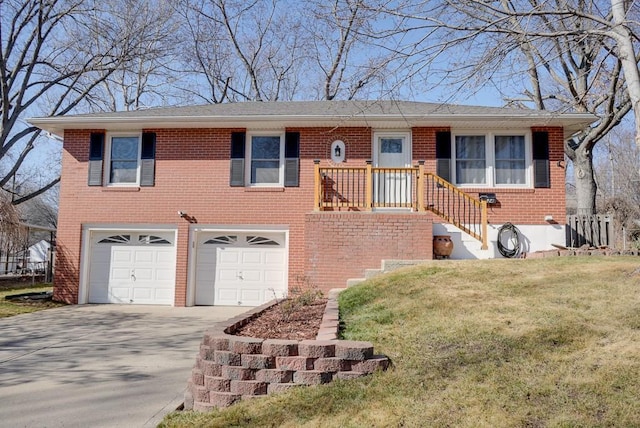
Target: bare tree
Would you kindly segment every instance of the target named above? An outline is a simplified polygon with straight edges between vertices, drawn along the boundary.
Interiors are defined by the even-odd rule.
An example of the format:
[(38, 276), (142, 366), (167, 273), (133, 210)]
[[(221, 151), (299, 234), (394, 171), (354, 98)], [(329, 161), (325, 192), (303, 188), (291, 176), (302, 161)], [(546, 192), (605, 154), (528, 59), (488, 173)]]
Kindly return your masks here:
[(366, 8), (363, 0), (343, 0), (296, 2), (277, 0), (184, 0), (180, 9), (183, 19), (183, 32), (186, 43), (181, 69), (187, 70), (196, 81), (182, 86), (196, 98), (213, 103), (248, 100), (267, 101), (302, 99), (351, 99), (372, 94), (377, 98), (390, 91), (393, 62), (399, 58), (399, 52), (393, 46), (396, 40), (378, 35), (372, 37), (380, 14)]
[[(135, 22), (120, 26), (111, 16), (117, 10), (112, 3), (93, 0), (2, 0), (0, 5), (0, 113), (2, 117), (0, 132), (0, 163), (6, 165), (0, 179), (0, 187), (6, 188), (40, 140), (40, 131), (24, 122), (25, 115), (62, 115), (92, 105), (92, 97), (100, 85), (107, 81), (116, 71), (131, 66), (132, 62), (147, 55), (149, 47), (148, 38), (156, 30), (147, 22)], [(14, 200), (15, 205), (44, 192), (52, 187), (60, 180), (56, 177), (39, 185), (31, 194)]]
[[(634, 97), (640, 99), (640, 87), (633, 83), (637, 77), (637, 22), (630, 19), (630, 7), (621, 1), (573, 0), (557, 0), (553, 2), (526, 0), (488, 2), (473, 0), (446, 0), (438, 2), (412, 3), (384, 10), (392, 16), (404, 21), (395, 31), (419, 33), (423, 35), (415, 44), (410, 44), (406, 54), (422, 58), (416, 64), (420, 70), (429, 68), (432, 77), (440, 75), (440, 82), (454, 83), (460, 91), (472, 84), (476, 89), (492, 85), (509, 104), (532, 105), (541, 110), (591, 112), (600, 119), (595, 125), (579, 133), (565, 145), (565, 152), (573, 162), (578, 201), (578, 212), (587, 213), (595, 212), (596, 185), (593, 173), (593, 148), (635, 105)], [(458, 54), (455, 60), (446, 60), (443, 54)], [(636, 138), (640, 137), (637, 119)], [(517, 87), (526, 89), (517, 95)]]
[(109, 17), (111, 24), (110, 31), (123, 33), (142, 32), (139, 54), (129, 59), (120, 67), (114, 71), (108, 69), (102, 71), (105, 78), (86, 99), (90, 110), (111, 111), (134, 110), (147, 107), (173, 103), (176, 92), (171, 90), (181, 73), (177, 73), (170, 68), (177, 58), (180, 44), (177, 34), (179, 23), (173, 2), (168, 0), (107, 0), (99, 4), (100, 9), (91, 11), (96, 18)]
[(369, 91), (375, 92), (378, 98), (390, 87), (384, 85), (385, 81), (391, 81), (393, 73), (390, 68), (398, 56), (396, 51), (392, 48), (394, 40), (390, 38), (370, 36), (375, 33), (375, 24), (379, 17), (378, 13), (367, 8), (363, 0), (335, 0), (331, 1), (312, 1), (307, 3), (307, 22), (304, 27), (311, 32), (309, 57), (312, 67), (320, 77), (321, 85), (319, 98), (327, 100), (340, 99), (354, 99)]
[(208, 102), (241, 101), (245, 100), (270, 101), (293, 98), (297, 83), (295, 66), (299, 58), (303, 58), (300, 23), (295, 8), (280, 7), (278, 0), (256, 0), (249, 2), (241, 0), (187, 0), (182, 4), (184, 27), (189, 41), (184, 60), (185, 68), (203, 80), (208, 90), (205, 94), (198, 87), (191, 89), (194, 95)]

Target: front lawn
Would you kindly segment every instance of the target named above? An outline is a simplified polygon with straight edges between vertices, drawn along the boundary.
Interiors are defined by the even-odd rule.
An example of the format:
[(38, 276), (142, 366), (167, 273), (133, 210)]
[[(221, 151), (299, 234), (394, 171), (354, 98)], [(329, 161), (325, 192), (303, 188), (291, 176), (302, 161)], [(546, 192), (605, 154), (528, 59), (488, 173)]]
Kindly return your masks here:
[(24, 284), (4, 285), (0, 290), (0, 318), (12, 316), (24, 313), (28, 313), (63, 305), (59, 303), (37, 301), (39, 302), (25, 303), (18, 303), (5, 300), (6, 296), (34, 292), (43, 292), (52, 290), (52, 284), (34, 283), (36, 284)]
[(341, 315), (346, 325), (345, 339), (373, 341), (377, 353), (384, 353), (393, 360), (394, 369), (359, 380), (338, 382), (314, 388), (303, 388), (272, 397), (260, 398), (207, 414), (177, 411), (166, 418), (161, 426), (172, 427), (282, 426), (286, 427), (439, 426), (474, 427), (525, 426), (640, 426), (640, 299), (640, 257), (568, 257), (530, 260), (436, 261), (374, 279), (343, 292), (340, 298)]

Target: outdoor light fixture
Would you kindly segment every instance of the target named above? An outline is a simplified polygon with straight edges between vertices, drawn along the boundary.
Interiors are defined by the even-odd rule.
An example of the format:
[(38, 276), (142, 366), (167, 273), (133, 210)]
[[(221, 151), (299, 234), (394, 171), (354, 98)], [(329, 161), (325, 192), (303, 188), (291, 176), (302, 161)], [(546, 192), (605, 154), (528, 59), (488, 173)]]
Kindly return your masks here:
[(184, 211), (181, 211), (181, 210), (177, 212), (179, 216), (179, 217), (184, 219), (189, 223), (197, 223), (197, 219), (194, 217), (188, 214)]
[(331, 159), (332, 163), (338, 164), (344, 162), (345, 160), (346, 147), (344, 141), (340, 140), (335, 140), (331, 145), (330, 152), (329, 152)]

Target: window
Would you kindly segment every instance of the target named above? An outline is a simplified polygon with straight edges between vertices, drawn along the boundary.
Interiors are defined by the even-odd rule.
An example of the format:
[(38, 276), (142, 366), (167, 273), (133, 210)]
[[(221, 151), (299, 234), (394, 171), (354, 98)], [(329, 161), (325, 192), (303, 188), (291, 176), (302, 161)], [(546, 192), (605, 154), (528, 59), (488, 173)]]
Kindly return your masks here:
[(486, 184), (486, 151), (485, 136), (456, 136), (455, 146), (456, 160), (456, 176), (458, 184)]
[(239, 187), (248, 186), (276, 186), (295, 187), (299, 186), (299, 169), (300, 133), (296, 132), (276, 133), (255, 133), (233, 132), (231, 136), (230, 169), (230, 185)]
[(530, 140), (528, 134), (494, 134), (490, 133), (482, 135), (455, 135), (453, 145), (455, 172), (454, 180), (456, 184), (464, 186), (493, 187), (522, 187), (531, 186), (531, 169), (532, 161)]
[(525, 139), (523, 135), (517, 136), (495, 136), (495, 181), (496, 185), (505, 184), (515, 184), (522, 185), (526, 184), (526, 162)]
[(89, 143), (89, 175), (88, 182), (89, 186), (116, 185), (128, 185), (153, 186), (155, 173), (155, 155), (156, 137), (155, 133), (146, 132), (141, 134), (126, 134), (122, 133), (109, 134), (107, 139), (104, 133), (92, 133)]
[(282, 176), (281, 171), (282, 159), (284, 155), (284, 147), (282, 143), (283, 139), (281, 135), (252, 135), (250, 138), (249, 155), (250, 161), (250, 176), (248, 182), (252, 185), (274, 185), (282, 184)]
[(138, 177), (138, 165), (140, 146), (138, 136), (111, 136), (110, 147), (109, 176), (108, 181), (112, 184), (133, 184), (137, 183)]
[(402, 148), (403, 138), (395, 138), (381, 137), (380, 140), (381, 147), (380, 149), (381, 153), (397, 154), (402, 153)]

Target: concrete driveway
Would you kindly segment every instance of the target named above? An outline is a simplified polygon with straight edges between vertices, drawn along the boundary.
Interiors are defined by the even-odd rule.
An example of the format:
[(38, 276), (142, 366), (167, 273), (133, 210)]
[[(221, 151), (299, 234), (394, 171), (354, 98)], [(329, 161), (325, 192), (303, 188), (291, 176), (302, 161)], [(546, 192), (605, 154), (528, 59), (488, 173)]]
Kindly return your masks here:
[(150, 306), (83, 305), (65, 307), (0, 319), (0, 426), (15, 427), (133, 427), (156, 426), (166, 414), (182, 403), (183, 393), (204, 332), (211, 325), (244, 312), (248, 308), (226, 307), (203, 307), (181, 308)]

